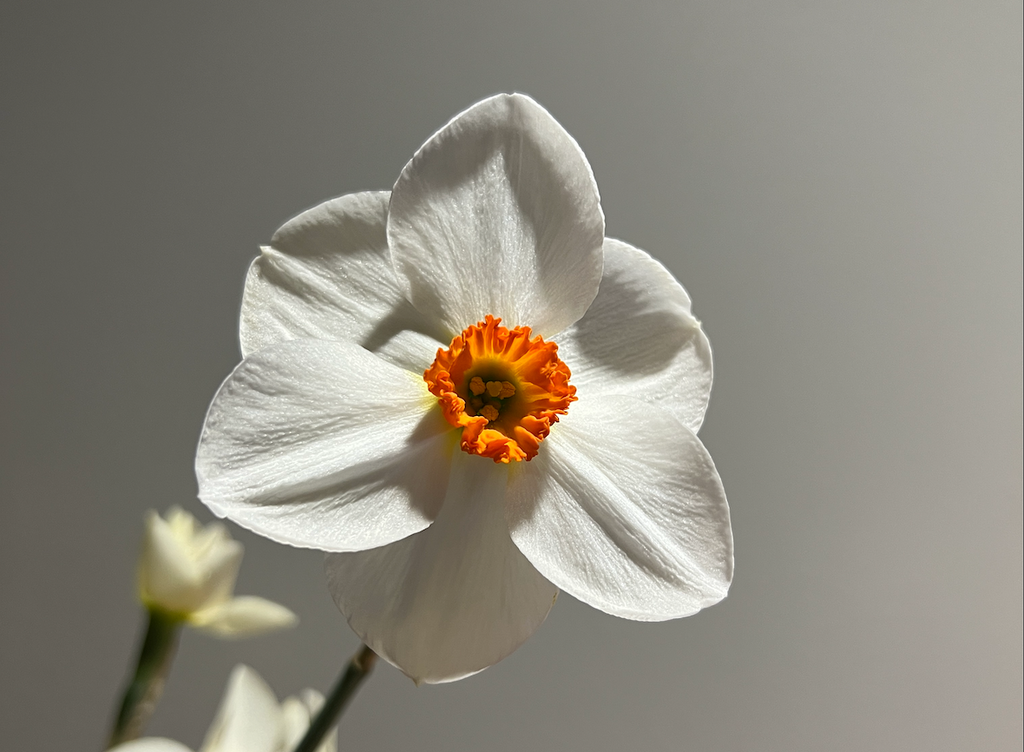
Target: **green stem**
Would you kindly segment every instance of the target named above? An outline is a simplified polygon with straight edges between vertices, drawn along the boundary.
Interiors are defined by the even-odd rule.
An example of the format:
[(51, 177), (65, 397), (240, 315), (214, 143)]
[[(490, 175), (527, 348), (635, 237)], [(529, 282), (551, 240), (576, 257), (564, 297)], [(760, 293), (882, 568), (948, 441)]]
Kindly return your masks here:
[(376, 654), (364, 644), (359, 651), (353, 656), (328, 697), (294, 752), (314, 752), (330, 729), (335, 723), (361, 683), (370, 673), (377, 659)]
[(153, 609), (148, 609), (148, 623), (145, 635), (139, 652), (135, 674), (125, 690), (121, 705), (108, 744), (108, 748), (140, 737), (162, 693), (165, 681), (176, 649), (181, 623), (180, 619)]

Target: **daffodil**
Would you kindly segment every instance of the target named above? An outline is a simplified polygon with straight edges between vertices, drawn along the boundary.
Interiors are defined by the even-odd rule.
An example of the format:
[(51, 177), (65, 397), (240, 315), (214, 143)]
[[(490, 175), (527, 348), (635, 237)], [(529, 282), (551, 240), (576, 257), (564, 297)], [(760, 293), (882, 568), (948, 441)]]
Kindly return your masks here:
[(293, 612), (281, 605), (260, 597), (250, 596), (232, 597), (243, 553), (242, 545), (232, 539), (222, 524), (214, 522), (202, 528), (192, 515), (178, 507), (172, 507), (164, 519), (152, 510), (148, 515), (138, 574), (139, 597), (150, 610), (220, 636), (240, 638), (295, 625), (297, 619)]
[(592, 170), (578, 145), (544, 109), (523, 95), (499, 95), (469, 108), (427, 141), (404, 168), (391, 192), (344, 195), (307, 211), (282, 226), (249, 269), (241, 310), (240, 337), (244, 359), (220, 388), (209, 410), (195, 461), (201, 498), (215, 513), (282, 543), (326, 550), (329, 589), (353, 629), (369, 647), (419, 682), (447, 682), (475, 673), (510, 654), (538, 628), (560, 589), (606, 612), (630, 619), (657, 621), (690, 615), (726, 596), (734, 568), (729, 510), (718, 472), (696, 432), (702, 424), (712, 380), (710, 347), (685, 292), (665, 268), (640, 249), (604, 237), (604, 218)]
[[(254, 670), (244, 665), (239, 665), (232, 672), (222, 703), (201, 747), (199, 752), (291, 752), (308, 728), (312, 717), (323, 704), (323, 696), (314, 690), (307, 689), (298, 698), (290, 697), (279, 704), (274, 693)], [(128, 742), (112, 748), (111, 752), (191, 752), (189, 748), (178, 742), (167, 738), (149, 737)], [(336, 731), (331, 733), (316, 752), (336, 752)]]

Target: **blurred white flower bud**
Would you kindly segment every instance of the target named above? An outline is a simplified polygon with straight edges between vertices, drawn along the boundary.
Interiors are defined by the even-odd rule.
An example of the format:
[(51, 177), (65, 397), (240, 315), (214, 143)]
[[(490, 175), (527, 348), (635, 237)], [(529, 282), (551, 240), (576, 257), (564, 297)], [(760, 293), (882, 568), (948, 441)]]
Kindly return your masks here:
[(148, 515), (138, 575), (139, 596), (148, 609), (159, 611), (219, 636), (243, 637), (292, 626), (298, 621), (295, 614), (283, 606), (265, 599), (251, 596), (233, 597), (233, 591), (243, 553), (243, 546), (231, 538), (222, 524), (214, 523), (202, 528), (192, 514), (173, 506), (163, 519), (154, 511)]

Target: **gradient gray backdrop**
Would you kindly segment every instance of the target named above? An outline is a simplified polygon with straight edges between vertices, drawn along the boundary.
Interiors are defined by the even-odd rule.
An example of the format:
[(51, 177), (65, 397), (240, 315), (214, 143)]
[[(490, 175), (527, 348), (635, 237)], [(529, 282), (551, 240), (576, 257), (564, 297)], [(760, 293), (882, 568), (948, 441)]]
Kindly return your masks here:
[[(304, 208), (341, 193), (389, 188), (414, 149), (454, 114), (492, 92), (518, 90), (534, 95), (578, 139), (597, 173), (610, 233), (652, 252), (686, 285), (714, 346), (716, 381), (703, 437), (720, 469), (733, 511), (737, 578), (727, 601), (691, 619), (652, 625), (616, 620), (563, 596), (542, 628), (514, 655), (476, 677), (449, 686), (416, 688), (395, 669), (382, 665), (342, 721), (343, 750), (1014, 750), (1022, 743), (1021, 3), (1017, 2), (457, 2), (432, 5), (381, 1), (363, 3), (5, 2), (0, 13), (0, 288), (3, 464), (0, 540), (0, 745), (6, 750), (98, 750), (142, 620), (133, 596), (133, 570), (145, 510), (181, 504), (208, 521), (194, 494), (193, 454), (207, 402), (238, 359), (236, 320), (244, 269), (276, 227)], [(235, 662), (252, 664), (282, 696), (309, 684), (325, 690), (357, 643), (325, 591), (319, 553), (281, 547), (235, 529), (247, 550), (238, 590), (283, 601), (302, 616), (296, 631), (235, 643), (188, 633), (151, 731), (198, 747)]]

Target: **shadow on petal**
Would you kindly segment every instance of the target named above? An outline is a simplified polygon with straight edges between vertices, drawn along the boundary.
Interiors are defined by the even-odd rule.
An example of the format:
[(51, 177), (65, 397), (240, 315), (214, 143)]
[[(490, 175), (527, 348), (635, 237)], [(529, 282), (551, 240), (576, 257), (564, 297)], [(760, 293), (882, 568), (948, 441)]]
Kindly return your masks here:
[[(651, 304), (661, 302), (660, 297), (652, 301), (651, 291), (632, 270), (621, 268), (606, 268), (597, 299), (587, 314), (574, 325), (572, 330), (577, 348), (595, 365), (621, 375), (640, 377), (661, 373), (685, 348), (702, 348), (700, 326), (690, 315), (681, 316), (678, 311), (657, 309)], [(710, 360), (710, 351), (705, 358)]]
[[(259, 500), (262, 505), (289, 507), (295, 505), (308, 506), (313, 509), (328, 508), (345, 504), (392, 489), (403, 491), (411, 508), (419, 512), (423, 517), (432, 521), (437, 517), (445, 496), (449, 475), (449, 463), (433, 461), (441, 457), (450, 459), (458, 438), (439, 410), (432, 409), (426, 412), (407, 440), (404, 451), (376, 459), (356, 463), (333, 473), (314, 479), (300, 485), (294, 485)], [(375, 510), (368, 509), (366, 514), (378, 514)]]
[[(371, 352), (377, 353), (392, 340), (404, 331), (411, 331), (427, 336), (441, 343), (446, 343), (451, 339), (451, 335), (445, 332), (438, 326), (431, 326), (431, 322), (407, 300), (403, 299), (394, 305), (388, 313), (376, 323), (372, 330), (367, 333), (359, 343), (363, 347)], [(424, 369), (430, 364), (424, 363)], [(436, 305), (436, 300), (430, 303)]]

